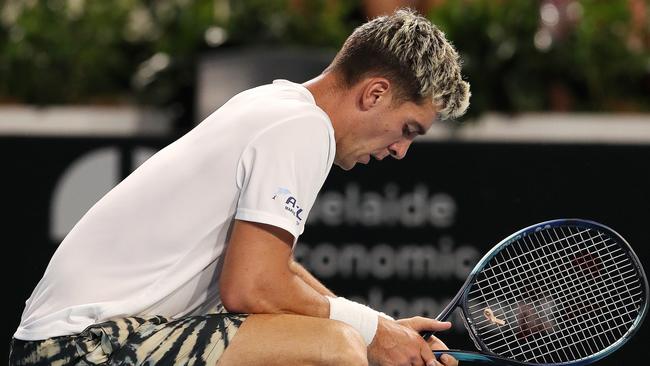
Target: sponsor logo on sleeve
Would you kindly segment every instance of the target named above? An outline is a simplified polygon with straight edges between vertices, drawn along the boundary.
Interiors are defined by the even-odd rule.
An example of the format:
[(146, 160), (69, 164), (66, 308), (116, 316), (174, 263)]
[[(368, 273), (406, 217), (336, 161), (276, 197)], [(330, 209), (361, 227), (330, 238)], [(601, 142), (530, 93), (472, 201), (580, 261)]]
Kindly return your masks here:
[(283, 204), (285, 210), (291, 213), (297, 220), (295, 225), (299, 225), (302, 220), (301, 214), (303, 210), (299, 205), (297, 200), (294, 196), (287, 188), (279, 187), (271, 199), (278, 201)]

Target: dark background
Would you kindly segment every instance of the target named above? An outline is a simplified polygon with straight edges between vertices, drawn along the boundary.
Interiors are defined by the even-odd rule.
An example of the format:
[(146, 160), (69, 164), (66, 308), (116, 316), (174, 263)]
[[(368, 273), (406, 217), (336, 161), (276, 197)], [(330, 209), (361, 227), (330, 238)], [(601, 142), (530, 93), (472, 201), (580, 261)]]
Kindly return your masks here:
[[(438, 141), (414, 144), (405, 160), (373, 163), (346, 173), (334, 166), (294, 255), (335, 291), (397, 316), (435, 315), (457, 291), (470, 269), (485, 251), (516, 230), (549, 218), (576, 217), (599, 221), (613, 228), (629, 240), (646, 268), (650, 266), (646, 222), (650, 216), (649, 180), (650, 136), (640, 125), (633, 133), (625, 119), (631, 115), (650, 124), (650, 2), (646, 0), (380, 0), (235, 0), (33, 1), (13, 0), (0, 2), (0, 184), (6, 287), (4, 338), (6, 346), (19, 322), (22, 308), (61, 239), (52, 232), (61, 218), (51, 216), (58, 201), (71, 216), (64, 217), (69, 224), (137, 165), (138, 157), (159, 149), (199, 123), (201, 119), (239, 91), (282, 77), (300, 83), (313, 77), (326, 66), (349, 34), (366, 20), (404, 6), (413, 7), (444, 31), (462, 57), (464, 78), (471, 83), (473, 95), (468, 113)], [(643, 145), (456, 142), (453, 137), (475, 127), (501, 141), (524, 124), (531, 113), (548, 123), (550, 135), (564, 141), (572, 135), (588, 135), (605, 118), (613, 136), (597, 131), (611, 142), (620, 132)], [(113, 130), (98, 117), (110, 117), (118, 123), (125, 110), (137, 113), (153, 108), (160, 120), (149, 121), (157, 138), (135, 117), (130, 138), (97, 137), (102, 133), (123, 133), (119, 126)], [(602, 365), (647, 363), (649, 336), (646, 323), (635, 338)], [(450, 347), (473, 349), (459, 321), (444, 337)], [(497, 111), (506, 129), (494, 132), (484, 122)], [(73, 183), (59, 201), (55, 198), (58, 184), (73, 176)], [(538, 129), (527, 136), (528, 141), (551, 140)], [(85, 128), (65, 119), (81, 110)], [(98, 166), (98, 153), (106, 165)]]
[[(649, 235), (646, 229), (650, 210), (650, 174), (646, 163), (650, 158), (650, 146), (594, 144), (557, 144), (422, 142), (414, 144), (404, 161), (388, 160), (357, 167), (348, 173), (333, 167), (296, 248), (296, 257), (337, 294), (364, 301), (394, 316), (428, 315), (435, 316), (460, 287), (467, 273), (487, 250), (514, 231), (541, 221), (569, 217), (595, 220), (610, 226), (628, 240), (647, 269), (650, 265)], [(59, 242), (50, 236), (52, 190), (66, 170), (85, 155), (102, 148), (109, 148), (116, 153), (117, 171), (122, 178), (131, 171), (135, 151), (142, 148), (159, 149), (171, 141), (166, 139), (120, 138), (58, 138), (2, 137), (0, 141), (2, 168), (2, 219), (4, 235), (7, 314), (4, 335), (5, 346), (18, 325), (24, 303), (41, 276)], [(600, 365), (634, 364), (647, 359), (650, 334), (646, 323), (636, 336), (613, 356), (601, 361)], [(404, 265), (399, 259), (406, 247), (433, 252), (432, 272)], [(452, 348), (474, 349), (460, 323), (456, 321), (456, 328), (441, 336)], [(352, 263), (346, 253), (351, 247), (360, 255)]]

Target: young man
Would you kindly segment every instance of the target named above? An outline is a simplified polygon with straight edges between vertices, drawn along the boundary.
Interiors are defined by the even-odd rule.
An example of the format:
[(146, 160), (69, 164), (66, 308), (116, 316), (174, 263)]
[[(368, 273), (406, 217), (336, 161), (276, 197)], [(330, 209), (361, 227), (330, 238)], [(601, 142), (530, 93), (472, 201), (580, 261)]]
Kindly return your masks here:
[(451, 324), (418, 317), (396, 321), (381, 313), (333, 294), (293, 260), (291, 253), (317, 195), (333, 163), (348, 171), (356, 164), (391, 156), (401, 160), (415, 137), (424, 133), (436, 119), (460, 116), (468, 106), (469, 85), (462, 81), (457, 53), (438, 29), (412, 11), (402, 10), (390, 16), (377, 18), (355, 29), (325, 73), (301, 85), (282, 80), (238, 94), (189, 133), (156, 154), (93, 206), (62, 242), (27, 303), (12, 343), (11, 365), (60, 364), (298, 365), (311, 364), (352, 365), (409, 365), (458, 364), (448, 354), (437, 361), (430, 350), (446, 348), (435, 336), (426, 341), (418, 334), (423, 330), (447, 330)]

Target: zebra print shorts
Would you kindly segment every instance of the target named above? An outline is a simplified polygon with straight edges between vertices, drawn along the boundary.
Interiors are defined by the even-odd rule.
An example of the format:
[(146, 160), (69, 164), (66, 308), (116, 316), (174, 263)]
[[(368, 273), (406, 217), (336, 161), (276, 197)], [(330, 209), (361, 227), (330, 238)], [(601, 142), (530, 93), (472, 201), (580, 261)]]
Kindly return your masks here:
[(147, 365), (215, 365), (247, 316), (246, 314), (217, 313), (176, 319), (169, 319), (161, 316), (121, 318), (90, 326), (81, 333), (76, 335), (56, 337), (38, 341), (24, 341), (12, 338), (9, 365), (13, 366), (50, 365), (122, 365), (126, 366)]

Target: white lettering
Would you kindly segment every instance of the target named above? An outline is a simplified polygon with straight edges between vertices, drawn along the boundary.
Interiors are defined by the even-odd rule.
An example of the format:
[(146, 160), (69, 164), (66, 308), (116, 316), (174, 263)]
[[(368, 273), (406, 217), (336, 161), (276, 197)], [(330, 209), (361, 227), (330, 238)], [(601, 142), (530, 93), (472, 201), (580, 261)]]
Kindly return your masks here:
[(308, 222), (312, 224), (323, 224), (327, 226), (358, 225), (373, 227), (384, 225), (389, 226), (399, 225), (409, 227), (433, 226), (439, 228), (444, 228), (452, 226), (455, 219), (457, 208), (455, 200), (449, 194), (442, 192), (431, 194), (426, 184), (418, 184), (410, 191), (400, 193), (398, 185), (394, 183), (387, 183), (382, 192), (369, 191), (363, 193), (357, 183), (347, 183), (342, 192), (330, 191), (323, 192), (314, 205), (310, 213)]
[(431, 243), (419, 244), (411, 244), (395, 247), (382, 243), (367, 247), (357, 243), (343, 243), (336, 246), (329, 243), (319, 243), (312, 246), (303, 242), (298, 243), (294, 250), (294, 257), (317, 277), (328, 278), (339, 276), (346, 278), (366, 278), (370, 276), (377, 279), (397, 278), (402, 279), (447, 279), (454, 278), (464, 281), (481, 255), (475, 247), (464, 245), (455, 248), (452, 238), (446, 236), (440, 238), (437, 245)]

